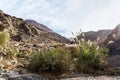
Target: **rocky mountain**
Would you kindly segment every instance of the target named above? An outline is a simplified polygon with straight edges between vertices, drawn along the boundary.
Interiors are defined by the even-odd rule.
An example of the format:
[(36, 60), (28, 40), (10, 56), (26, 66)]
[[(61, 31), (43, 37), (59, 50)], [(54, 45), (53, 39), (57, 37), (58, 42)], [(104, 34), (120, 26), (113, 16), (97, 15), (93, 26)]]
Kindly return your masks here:
[[(112, 30), (98, 30), (100, 31), (95, 31), (97, 32), (93, 31), (86, 32), (84, 33), (85, 35), (85, 39), (88, 40), (96, 41), (97, 39), (98, 38), (99, 38), (98, 42), (101, 43), (102, 43), (106, 40), (108, 35), (110, 34)], [(78, 38), (82, 38), (81, 34), (80, 36), (79, 34)]]
[[(96, 31), (93, 31), (85, 32), (85, 38), (86, 40), (97, 41), (101, 46), (105, 46), (109, 48), (111, 56), (112, 55), (120, 54), (120, 25), (117, 25), (117, 27), (111, 30), (101, 30), (94, 32)], [(82, 38), (82, 35), (79, 35), (78, 37), (79, 39)], [(97, 40), (98, 38), (98, 42)]]
[(49, 35), (45, 38), (49, 37), (49, 38), (54, 40), (55, 41), (63, 43), (69, 43), (69, 40), (66, 38), (58, 34), (51, 29), (44, 25), (33, 20), (32, 20), (28, 19), (30, 20), (25, 20), (25, 23), (31, 26), (37, 27), (39, 29), (44, 32), (47, 32), (48, 34)]
[(32, 26), (35, 26), (41, 29), (42, 30), (49, 32), (53, 32), (53, 30), (52, 30), (46, 26), (33, 20), (28, 19), (30, 20), (25, 20), (25, 24), (26, 23)]
[(11, 16), (5, 13), (1, 10), (0, 11), (0, 31), (6, 30), (6, 31), (10, 33), (10, 42), (9, 46), (11, 47), (15, 47), (13, 48), (17, 47), (18, 50), (37, 50), (44, 46), (44, 47), (52, 45), (55, 43), (68, 43), (69, 41), (68, 39), (54, 32), (50, 29), (44, 25), (36, 22), (37, 21), (29, 20), (24, 20), (21, 18), (17, 18), (13, 16)]
[(120, 24), (118, 25), (117, 26), (117, 27), (111, 31), (111, 34), (109, 34), (107, 39), (109, 39), (110, 41), (110, 39), (114, 41), (118, 40), (119, 38), (120, 40)]
[(104, 44), (106, 44), (111, 41), (114, 41), (112, 43), (107, 45), (108, 49), (109, 47), (110, 53), (111, 54), (116, 54), (114, 55), (119, 54), (120, 54), (120, 23), (119, 26), (118, 24), (116, 28), (112, 30), (111, 34), (109, 34)]

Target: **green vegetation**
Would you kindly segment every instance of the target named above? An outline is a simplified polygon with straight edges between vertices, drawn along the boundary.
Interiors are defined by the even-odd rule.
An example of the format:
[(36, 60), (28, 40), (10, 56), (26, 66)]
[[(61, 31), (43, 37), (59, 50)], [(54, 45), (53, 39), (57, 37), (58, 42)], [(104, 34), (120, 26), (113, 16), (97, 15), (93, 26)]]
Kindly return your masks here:
[(76, 69), (81, 72), (88, 73), (92, 73), (96, 70), (102, 69), (104, 68), (103, 64), (104, 64), (103, 60), (105, 56), (106, 58), (106, 56), (108, 52), (109, 51), (105, 48), (100, 48), (96, 42), (91, 42), (90, 40), (88, 41), (83, 40), (85, 39), (81, 39), (80, 42), (79, 46), (77, 48), (77, 56), (76, 65)]
[(60, 47), (60, 48), (53, 49), (45, 51), (41, 51), (33, 54), (30, 58), (30, 63), (28, 68), (30, 68), (28, 69), (35, 72), (39, 71), (40, 72), (45, 72), (56, 73), (54, 74), (58, 73), (62, 73), (65, 72), (69, 70), (71, 66), (71, 58), (69, 54), (70, 53), (69, 50), (65, 49)]
[[(71, 53), (72, 51), (71, 52), (72, 48), (71, 50), (67, 48), (63, 48), (59, 47), (58, 48), (45, 51), (41, 51), (36, 53), (33, 53), (30, 58), (30, 63), (28, 67), (29, 70), (35, 72), (40, 71), (38, 72), (43, 72), (58, 73), (62, 73), (67, 71), (74, 70), (78, 72), (89, 73), (94, 73), (96, 69), (97, 70), (104, 69), (105, 66), (102, 64), (106, 64), (103, 61), (103, 60), (106, 56), (106, 55), (108, 52), (109, 51), (105, 48), (99, 48), (98, 44), (94, 42), (88, 41), (86, 43), (86, 41), (82, 39), (81, 41), (80, 39), (80, 44), (78, 44), (78, 48), (77, 46), (74, 52), (76, 53)], [(71, 55), (76, 54), (76, 56), (74, 57)]]
[[(87, 41), (83, 38), (79, 40), (76, 37), (77, 46), (75, 47), (59, 47), (47, 50), (43, 50), (38, 52), (31, 53), (33, 54), (27, 53), (28, 55), (26, 56), (30, 56), (28, 62), (29, 62), (28, 66), (28, 70), (32, 71), (33, 72), (48, 72), (57, 74), (66, 72), (70, 71), (74, 71), (86, 73), (93, 73), (96, 71), (94, 70), (99, 70), (104, 69), (104, 63), (103, 59), (105, 58), (108, 51), (106, 48), (102, 48), (95, 42), (93, 42), (89, 40)], [(21, 52), (19, 52), (11, 48), (6, 48), (6, 52), (9, 59), (14, 59), (15, 57), (20, 58), (25, 58), (25, 54)], [(0, 32), (0, 44), (1, 48), (4, 48), (6, 46), (10, 39), (10, 36), (8, 32), (4, 31)]]

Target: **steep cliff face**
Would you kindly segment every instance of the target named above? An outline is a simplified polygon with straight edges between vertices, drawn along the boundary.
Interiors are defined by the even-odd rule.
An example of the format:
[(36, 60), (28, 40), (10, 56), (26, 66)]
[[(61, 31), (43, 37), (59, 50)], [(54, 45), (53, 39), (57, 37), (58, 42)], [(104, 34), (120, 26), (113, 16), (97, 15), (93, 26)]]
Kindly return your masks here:
[(4, 13), (4, 12), (0, 10), (0, 31), (7, 30), (10, 34), (10, 45), (8, 46), (13, 47), (17, 47), (18, 50), (25, 50), (23, 49), (30, 50), (28, 49), (34, 50), (39, 49), (43, 46), (40, 45), (52, 45), (53, 41), (55, 43), (66, 43), (70, 41), (66, 38), (52, 31), (52, 30), (45, 26), (34, 21), (33, 22), (29, 21), (25, 21), (21, 18), (17, 18)]

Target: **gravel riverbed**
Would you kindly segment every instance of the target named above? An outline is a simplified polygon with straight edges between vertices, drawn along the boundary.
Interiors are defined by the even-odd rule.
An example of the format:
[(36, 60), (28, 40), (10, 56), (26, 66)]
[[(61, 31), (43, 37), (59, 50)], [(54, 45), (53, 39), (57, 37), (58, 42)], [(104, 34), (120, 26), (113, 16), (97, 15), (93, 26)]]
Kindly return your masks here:
[(11, 71), (7, 70), (9, 71), (1, 71), (0, 78), (0, 80), (120, 80), (120, 76), (79, 76), (71, 78), (67, 78), (57, 79), (50, 79), (46, 77), (39, 75), (29, 73), (25, 74), (20, 72), (15, 71)]
[(71, 78), (59, 79), (62, 80), (120, 80), (120, 76), (95, 76), (97, 77), (90, 76), (84, 77), (86, 76), (80, 76), (82, 77)]

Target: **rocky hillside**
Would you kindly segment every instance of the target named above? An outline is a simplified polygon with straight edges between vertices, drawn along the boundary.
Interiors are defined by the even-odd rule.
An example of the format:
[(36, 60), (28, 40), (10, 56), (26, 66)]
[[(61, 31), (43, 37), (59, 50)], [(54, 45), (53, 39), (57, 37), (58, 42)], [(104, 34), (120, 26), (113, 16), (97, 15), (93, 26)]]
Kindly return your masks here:
[(46, 26), (33, 20), (25, 20), (25, 24), (26, 23), (32, 26), (35, 26), (45, 31), (49, 32), (53, 32), (53, 30), (52, 30)]
[(69, 40), (66, 38), (56, 33), (51, 29), (44, 25), (33, 20), (25, 20), (25, 23), (31, 26), (32, 26), (36, 27), (44, 32), (46, 32), (50, 35), (46, 36), (49, 37), (49, 38), (54, 40), (58, 42), (69, 43)]
[(114, 29), (112, 30), (111, 34), (109, 34), (104, 44), (106, 44), (110, 41), (112, 41), (112, 43), (107, 45), (107, 46), (110, 50), (110, 54), (117, 55), (115, 54), (120, 54), (120, 25), (119, 25)]
[[(98, 40), (96, 39), (99, 38), (98, 42), (101, 43), (102, 43), (106, 40), (108, 35), (113, 31), (111, 30), (100, 30), (96, 32), (94, 31), (90, 31), (85, 33), (85, 39), (87, 40), (91, 39), (90, 40), (94, 41)], [(81, 36), (81, 35), (77, 37), (79, 38), (83, 37)]]
[[(102, 46), (107, 46), (109, 48), (110, 52), (110, 54), (114, 55), (119, 54), (120, 54), (120, 25), (116, 25), (118, 26), (112, 30), (100, 30), (96, 32), (94, 31), (85, 32), (85, 39), (88, 40), (97, 41), (98, 43)], [(79, 39), (83, 37), (81, 35), (80, 34), (78, 37)], [(99, 38), (98, 42), (97, 40)]]
[(53, 44), (54, 43), (68, 43), (69, 41), (68, 39), (52, 31), (52, 30), (45, 26), (32, 20), (26, 20), (26, 21), (21, 18), (17, 18), (4, 13), (4, 12), (0, 10), (0, 31), (7, 30), (10, 34), (10, 45), (8, 46), (13, 47), (17, 47), (18, 50), (34, 50), (39, 49), (45, 45), (45, 47)]

